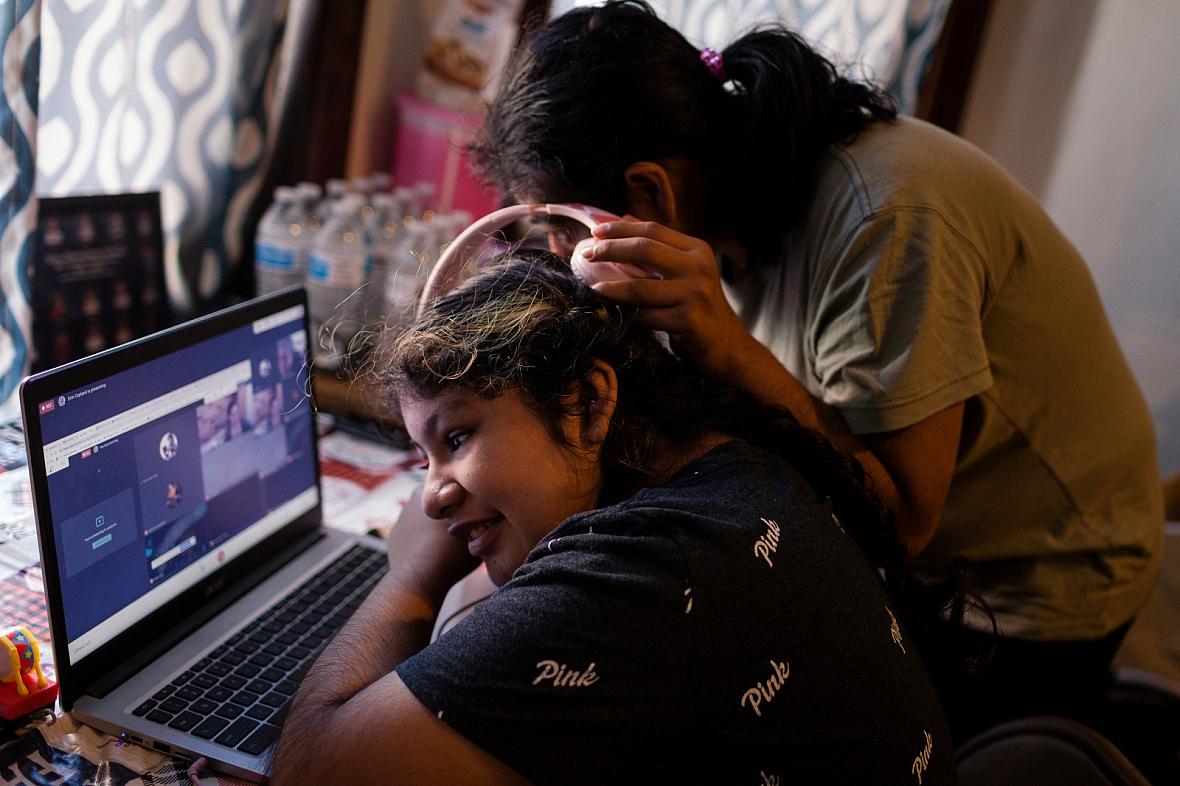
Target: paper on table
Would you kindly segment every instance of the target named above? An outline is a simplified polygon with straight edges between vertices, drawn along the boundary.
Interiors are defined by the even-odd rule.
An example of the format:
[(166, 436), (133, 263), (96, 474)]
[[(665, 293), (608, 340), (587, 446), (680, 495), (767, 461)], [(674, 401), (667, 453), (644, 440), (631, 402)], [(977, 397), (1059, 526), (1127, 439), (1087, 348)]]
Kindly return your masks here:
[(40, 558), (32, 509), (31, 494), (27, 469), (21, 468), (0, 474), (0, 579), (6, 578), (38, 562)]
[(415, 487), (424, 481), (425, 473), (417, 467), (421, 462), (414, 453), (391, 448), (341, 432), (333, 432), (320, 438), (321, 476), (324, 499), (324, 519), (328, 526), (354, 533), (363, 533), (375, 529), (384, 532), (393, 526)]

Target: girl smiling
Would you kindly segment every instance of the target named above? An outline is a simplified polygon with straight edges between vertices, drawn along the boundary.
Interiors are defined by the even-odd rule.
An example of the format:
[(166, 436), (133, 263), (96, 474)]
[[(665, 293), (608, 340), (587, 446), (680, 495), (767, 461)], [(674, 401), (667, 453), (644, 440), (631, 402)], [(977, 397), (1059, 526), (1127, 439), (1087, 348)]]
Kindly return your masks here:
[[(787, 414), (706, 382), (666, 349), (630, 308), (606, 302), (548, 254), (518, 255), (438, 300), (381, 358), (410, 435), (429, 463), (421, 503), (429, 519), (404, 519), (390, 537), (391, 570), (320, 658), (316, 671), (333, 679), (306, 681), (294, 702), (279, 745), (274, 781), (491, 784), (946, 783), (953, 783), (952, 744), (928, 667), (945, 659), (942, 634), (957, 623), (941, 612), (954, 593), (928, 590), (911, 579), (889, 520), (872, 498), (856, 465)], [(433, 644), (428, 636), (446, 590), (479, 560), (499, 589)]]

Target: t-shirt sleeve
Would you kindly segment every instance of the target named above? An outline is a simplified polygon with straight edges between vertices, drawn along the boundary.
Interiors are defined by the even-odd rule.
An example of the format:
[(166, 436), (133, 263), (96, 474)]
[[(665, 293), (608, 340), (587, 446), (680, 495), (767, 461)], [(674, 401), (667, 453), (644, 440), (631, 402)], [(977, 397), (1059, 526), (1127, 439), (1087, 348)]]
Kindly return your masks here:
[[(452, 728), (535, 783), (598, 784), (626, 780), (625, 762), (634, 762), (658, 743), (651, 735), (676, 735), (691, 715), (689, 662), (682, 600), (675, 561), (656, 539), (579, 534), (546, 542), (544, 557), (533, 557), (509, 582), (431, 645), (397, 667), (397, 673), (415, 696)], [(636, 559), (647, 563), (643, 571), (636, 570)]]
[(987, 389), (993, 383), (981, 323), (987, 284), (986, 267), (978, 250), (933, 209), (899, 207), (874, 215), (864, 221), (850, 237), (842, 252), (829, 266), (821, 284), (807, 340), (824, 401), (840, 411), (854, 433), (873, 433), (904, 428)]

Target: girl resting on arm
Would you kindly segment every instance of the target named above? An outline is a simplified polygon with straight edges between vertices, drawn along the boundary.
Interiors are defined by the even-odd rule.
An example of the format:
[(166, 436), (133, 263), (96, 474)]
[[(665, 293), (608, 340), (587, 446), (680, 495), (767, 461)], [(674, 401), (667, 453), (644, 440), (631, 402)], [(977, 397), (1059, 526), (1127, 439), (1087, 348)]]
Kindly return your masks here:
[[(915, 583), (888, 517), (866, 491), (860, 468), (787, 413), (710, 383), (665, 349), (632, 308), (609, 302), (571, 275), (554, 255), (518, 253), (515, 260), (489, 270), (439, 300), (381, 357), (410, 435), (429, 463), (421, 503), (430, 520), (405, 517), (390, 537), (391, 571), (323, 654), (293, 703), (279, 746), (275, 783), (614, 784), (953, 783), (952, 745), (931, 675), (949, 673), (947, 642), (962, 612), (945, 613), (961, 596)], [(462, 621), (428, 645), (432, 623), (447, 589), (474, 566), (481, 559), (498, 589)]]

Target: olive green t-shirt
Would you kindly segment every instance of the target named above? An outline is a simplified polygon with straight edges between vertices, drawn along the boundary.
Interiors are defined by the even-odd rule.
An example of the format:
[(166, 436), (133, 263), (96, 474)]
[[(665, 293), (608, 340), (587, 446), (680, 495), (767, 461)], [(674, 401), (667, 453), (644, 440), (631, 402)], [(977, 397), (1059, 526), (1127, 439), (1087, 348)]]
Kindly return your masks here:
[(955, 403), (966, 402), (956, 467), (941, 524), (917, 565), (938, 565), (959, 553), (970, 559), (976, 589), (987, 599), (1004, 634), (1043, 640), (1091, 639), (1102, 636), (1130, 619), (1150, 595), (1158, 566), (1163, 516), (1151, 418), (1102, 309), (1092, 278), (1082, 258), (1030, 195), (988, 157), (968, 143), (920, 120), (901, 118), (894, 124), (875, 124), (849, 146), (832, 149), (821, 166), (816, 195), (803, 226), (785, 237), (782, 264), (756, 271), (727, 292), (748, 328), (812, 394), (839, 410), (855, 433), (874, 433), (906, 428)]

